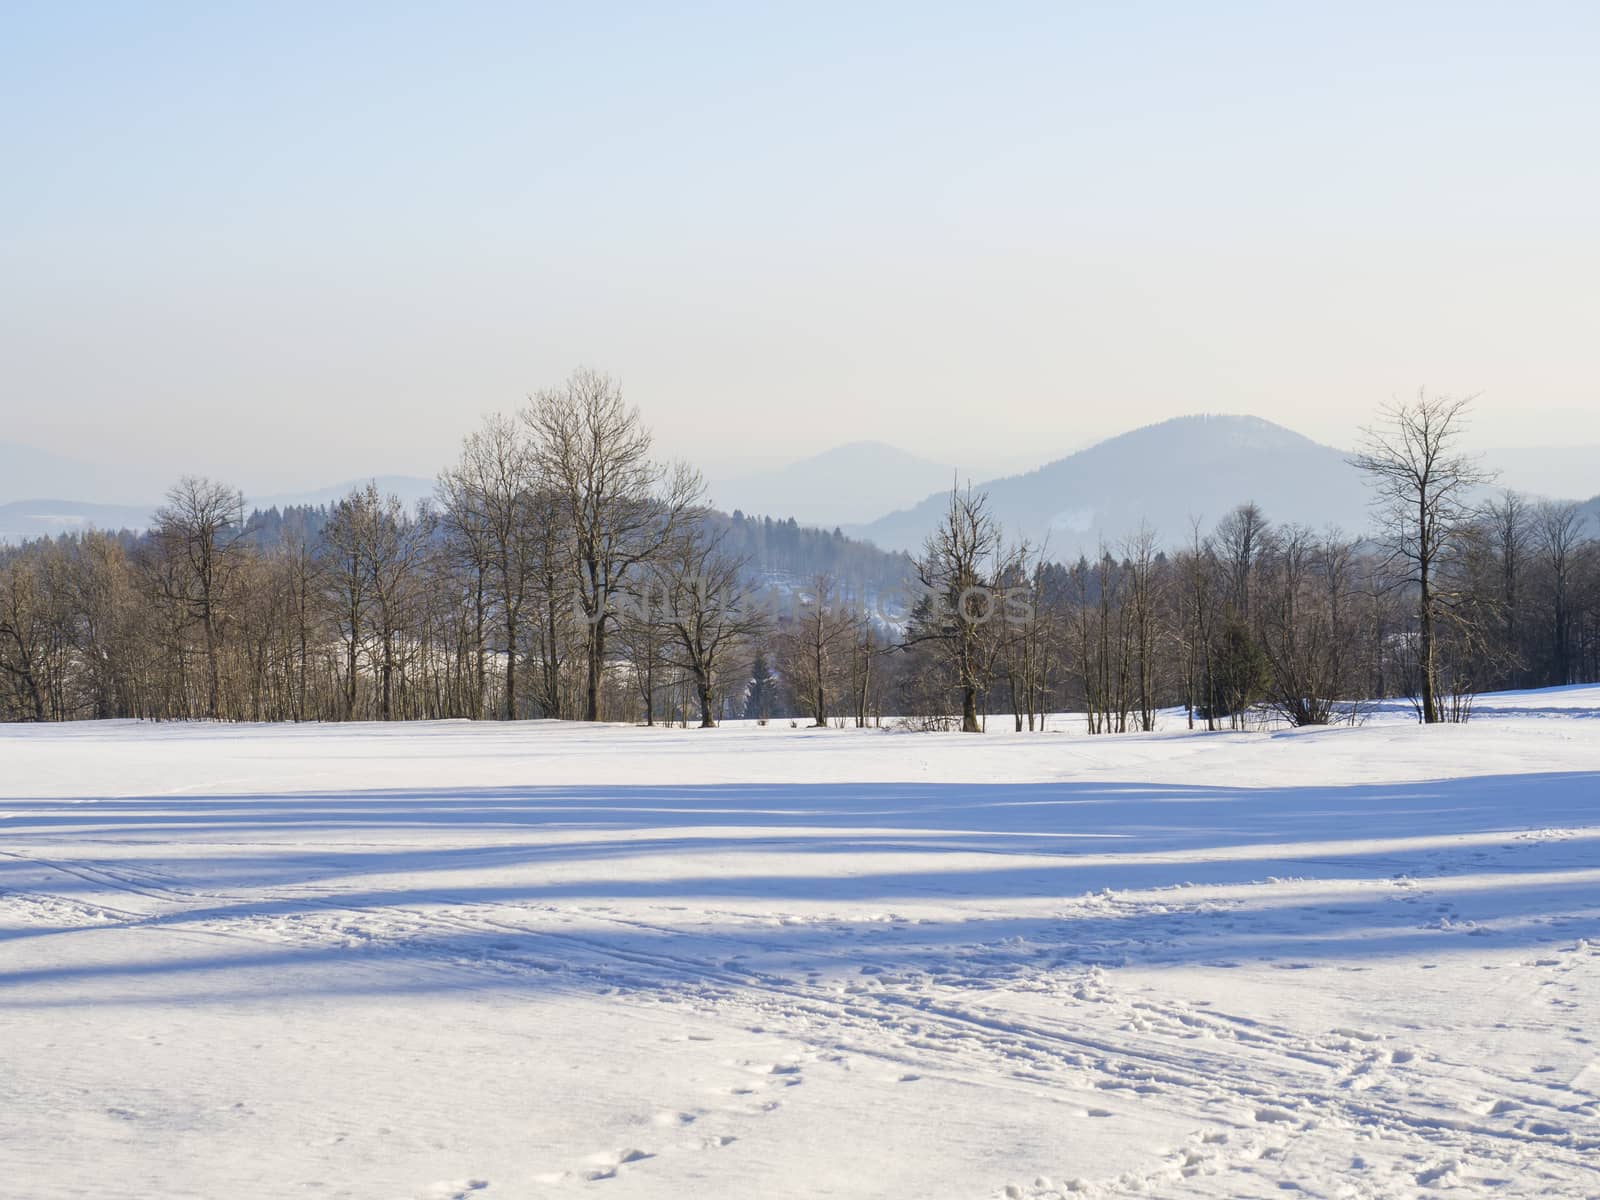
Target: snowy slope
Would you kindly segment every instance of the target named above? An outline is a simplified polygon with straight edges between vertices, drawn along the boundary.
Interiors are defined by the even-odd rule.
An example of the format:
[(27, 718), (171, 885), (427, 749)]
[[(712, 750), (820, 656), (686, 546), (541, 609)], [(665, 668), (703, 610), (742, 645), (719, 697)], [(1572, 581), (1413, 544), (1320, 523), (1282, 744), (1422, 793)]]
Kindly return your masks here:
[(0, 731), (0, 1192), (35, 1197), (1052, 1196), (1597, 1196), (1600, 1181), (1600, 688), (1488, 697), (1470, 727), (1421, 730), (1395, 712), (1355, 729), (1268, 734), (1051, 735), (941, 735), (739, 727), (703, 732), (553, 724), (313, 727), (82, 725)]

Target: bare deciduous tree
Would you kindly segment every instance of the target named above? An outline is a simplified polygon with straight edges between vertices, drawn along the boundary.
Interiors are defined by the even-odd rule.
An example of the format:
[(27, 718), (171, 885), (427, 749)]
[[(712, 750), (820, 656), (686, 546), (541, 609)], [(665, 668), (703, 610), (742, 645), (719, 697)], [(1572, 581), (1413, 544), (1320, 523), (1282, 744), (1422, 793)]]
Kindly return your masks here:
[(1413, 400), (1393, 402), (1383, 410), (1384, 424), (1366, 429), (1362, 450), (1350, 461), (1368, 475), (1374, 490), (1374, 511), (1382, 523), (1388, 553), (1406, 581), (1416, 589), (1418, 705), (1423, 723), (1438, 723), (1449, 715), (1440, 690), (1439, 644), (1441, 623), (1450, 618), (1451, 593), (1441, 585), (1441, 566), (1458, 547), (1476, 513), (1475, 492), (1493, 480), (1493, 474), (1481, 468), (1476, 459), (1460, 451), (1459, 444), (1473, 397), (1428, 396), (1424, 391)]
[(1503, 617), (1503, 633), (1506, 658), (1513, 673), (1518, 671), (1522, 631), (1520, 621), (1524, 598), (1525, 579), (1531, 523), (1527, 500), (1508, 488), (1498, 499), (1487, 506), (1485, 513), (1491, 543), (1497, 560), (1499, 579), (1499, 601)]
[(713, 695), (720, 671), (728, 657), (767, 630), (767, 618), (746, 586), (745, 562), (721, 550), (722, 532), (711, 528), (703, 513), (683, 520), (666, 546), (648, 565), (647, 574), (656, 583), (650, 602), (660, 604), (657, 618), (667, 634), (665, 658), (693, 680), (703, 729), (717, 723)]
[(536, 393), (523, 415), (532, 436), (531, 452), (541, 487), (549, 491), (569, 542), (576, 599), (585, 627), (586, 680), (583, 719), (599, 721), (602, 678), (607, 657), (607, 637), (616, 622), (616, 602), (630, 572), (664, 548), (704, 490), (699, 474), (684, 466), (667, 470), (650, 459), (651, 439), (636, 410), (624, 402), (620, 388), (609, 376), (579, 369), (561, 387)]
[(856, 638), (858, 618), (843, 601), (839, 587), (830, 575), (818, 575), (794, 597), (795, 610), (791, 618), (780, 624), (777, 639), (780, 675), (795, 707), (811, 716), (815, 728), (826, 727), (832, 706), (843, 685), (845, 665)]
[(915, 568), (924, 593), (914, 612), (905, 645), (927, 644), (935, 648), (951, 669), (960, 698), (962, 732), (981, 732), (977, 700), (986, 683), (990, 656), (984, 639), (996, 636), (1004, 616), (998, 581), (1006, 572), (991, 567), (1001, 547), (1000, 531), (988, 511), (986, 496), (953, 487), (939, 527), (929, 537)]
[(445, 529), (467, 563), (480, 571), (490, 592), (503, 636), (504, 688), (501, 714), (509, 720), (517, 717), (517, 669), (524, 642), (524, 614), (537, 573), (540, 527), (535, 517), (540, 489), (533, 454), (516, 422), (502, 415), (490, 415), (479, 430), (465, 438), (459, 462), (441, 476), (438, 489)]
[(157, 510), (151, 545), (161, 559), (158, 577), (165, 596), (187, 620), (198, 624), (202, 631), (207, 669), (207, 697), (204, 715), (216, 720), (221, 711), (220, 643), (224, 599), (243, 558), (243, 497), (238, 491), (204, 477), (186, 476), (168, 492), (165, 504)]
[(1544, 502), (1536, 509), (1535, 526), (1536, 539), (1548, 588), (1551, 672), (1556, 682), (1563, 685), (1573, 682), (1573, 607), (1574, 575), (1582, 539), (1583, 519), (1576, 504)]
[(1215, 538), (1219, 553), (1227, 568), (1229, 587), (1228, 600), (1237, 619), (1249, 623), (1252, 612), (1252, 589), (1258, 561), (1270, 545), (1271, 527), (1259, 506), (1252, 501), (1240, 505), (1218, 523)]

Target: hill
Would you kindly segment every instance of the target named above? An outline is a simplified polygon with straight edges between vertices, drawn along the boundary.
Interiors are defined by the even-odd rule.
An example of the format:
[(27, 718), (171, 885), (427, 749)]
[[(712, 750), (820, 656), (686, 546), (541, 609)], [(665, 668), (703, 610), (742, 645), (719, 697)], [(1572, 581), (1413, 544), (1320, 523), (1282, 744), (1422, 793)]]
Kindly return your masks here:
[[(1346, 462), (1346, 454), (1273, 423), (1253, 416), (1195, 416), (1178, 418), (1122, 434), (1027, 473), (983, 482), (977, 488), (988, 493), (992, 511), (1010, 535), (1047, 543), (1053, 557), (1066, 558), (1093, 552), (1101, 540), (1112, 546), (1147, 521), (1168, 544), (1185, 538), (1192, 517), (1210, 525), (1238, 504), (1254, 500), (1274, 522), (1340, 526), (1353, 533), (1365, 529), (1367, 496), (1358, 472)], [(916, 550), (938, 520), (946, 498), (942, 489), (913, 507), (846, 531), (891, 550)]]

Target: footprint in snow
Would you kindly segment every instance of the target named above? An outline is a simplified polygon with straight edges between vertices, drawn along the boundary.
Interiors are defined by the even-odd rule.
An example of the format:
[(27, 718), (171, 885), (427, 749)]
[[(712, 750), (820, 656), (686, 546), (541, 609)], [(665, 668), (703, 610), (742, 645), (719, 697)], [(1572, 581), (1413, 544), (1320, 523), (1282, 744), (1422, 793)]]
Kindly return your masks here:
[(596, 1165), (582, 1173), (580, 1177), (587, 1182), (598, 1182), (616, 1177), (621, 1167), (653, 1158), (655, 1154), (636, 1148), (626, 1148), (614, 1152), (599, 1154), (591, 1157), (590, 1162)]
[(655, 1113), (651, 1119), (651, 1123), (658, 1127), (666, 1128), (686, 1126), (695, 1122), (698, 1118), (698, 1114), (687, 1112), (667, 1110)]
[(447, 1181), (434, 1184), (428, 1193), (430, 1200), (467, 1200), (490, 1185), (487, 1179), (472, 1178), (466, 1180), (451, 1182)]
[(1294, 1114), (1281, 1109), (1266, 1107), (1255, 1110), (1254, 1116), (1256, 1121), (1264, 1123), (1291, 1123), (1297, 1120)]

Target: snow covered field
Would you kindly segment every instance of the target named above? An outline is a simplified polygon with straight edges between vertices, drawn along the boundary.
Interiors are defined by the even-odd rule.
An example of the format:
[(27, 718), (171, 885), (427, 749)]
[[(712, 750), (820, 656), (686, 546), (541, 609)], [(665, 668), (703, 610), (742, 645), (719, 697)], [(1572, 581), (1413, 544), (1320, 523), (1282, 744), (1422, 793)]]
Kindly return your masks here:
[(733, 727), (705, 732), (548, 724), (316, 727), (138, 726), (0, 727), (0, 1193), (8, 1197), (593, 1197), (1600, 1196), (1600, 688), (1485, 698), (1472, 725), (1422, 731), (1395, 713), (1358, 728), (1275, 734), (951, 735)]

